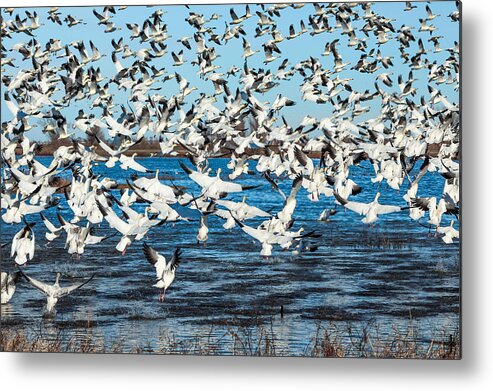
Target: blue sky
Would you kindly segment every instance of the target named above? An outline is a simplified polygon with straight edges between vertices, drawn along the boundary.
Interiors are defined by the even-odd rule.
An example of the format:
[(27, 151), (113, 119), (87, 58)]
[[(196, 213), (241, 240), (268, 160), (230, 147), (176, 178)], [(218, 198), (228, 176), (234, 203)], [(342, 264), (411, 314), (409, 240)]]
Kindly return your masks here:
[[(111, 40), (122, 37), (132, 50), (138, 50), (150, 44), (128, 39), (131, 33), (126, 27), (125, 23), (136, 23), (140, 25), (158, 8), (166, 12), (162, 17), (172, 38), (167, 40), (168, 54), (152, 62), (158, 68), (165, 67), (169, 73), (177, 71), (199, 89), (187, 101), (191, 103), (201, 92), (213, 92), (211, 83), (200, 79), (197, 74), (197, 68), (189, 63), (196, 58), (194, 43), (191, 38), (192, 51), (186, 49), (176, 40), (183, 36), (193, 37), (194, 30), (185, 20), (190, 11), (203, 14), (206, 19), (215, 13), (222, 15), (220, 19), (209, 23), (221, 37), (225, 30), (225, 21), (230, 22), (229, 9), (234, 8), (238, 16), (244, 15), (245, 5), (191, 5), (190, 10), (182, 6), (132, 6), (117, 12), (112, 21), (122, 29), (108, 34), (103, 32), (105, 27), (97, 25), (98, 19), (92, 14), (93, 8), (102, 14), (102, 7), (59, 7), (63, 18), (69, 14), (88, 23), (70, 28), (54, 24), (47, 19), (48, 8), (29, 8), (31, 12), (36, 11), (43, 25), (33, 33), (43, 48), (50, 38), (61, 39), (63, 45), (82, 39), (90, 55), (89, 40), (93, 42), (106, 57), (92, 64), (100, 68), (104, 77), (112, 77), (116, 72), (110, 57), (112, 51)], [(348, 38), (341, 35), (339, 30), (314, 36), (307, 34), (290, 41), (286, 40), (278, 44), (282, 53), (279, 59), (267, 65), (263, 65), (264, 55), (261, 44), (270, 39), (270, 35), (254, 38), (258, 19), (256, 15), (243, 23), (247, 41), (260, 52), (248, 59), (248, 67), (277, 70), (283, 59), (288, 58), (289, 64), (293, 65), (312, 56), (318, 58), (326, 69), (333, 67), (333, 58), (321, 56), (326, 43), (335, 39), (340, 39), (339, 52), (344, 62), (351, 64), (340, 74), (341, 78), (353, 78), (351, 85), (357, 91), (374, 90), (374, 84), (377, 74), (385, 72), (393, 72), (394, 87), (390, 89), (382, 85), (384, 89), (398, 91), (397, 76), (402, 73), (406, 80), (410, 65), (401, 63), (397, 40), (392, 40), (380, 47), (383, 56), (393, 56), (394, 69), (380, 69), (373, 74), (364, 74), (348, 69), (356, 63), (362, 53), (346, 46)], [(276, 95), (280, 93), (297, 102), (296, 106), (285, 108), (282, 112), (294, 128), (306, 114), (319, 118), (331, 116), (332, 108), (331, 104), (321, 105), (302, 101), (299, 89), (303, 77), (295, 75), (267, 93), (255, 95), (259, 100), (273, 102)], [(448, 52), (433, 53), (433, 45), (428, 41), (429, 33), (418, 32), (420, 18), (426, 18), (425, 2), (414, 2), (417, 8), (404, 13), (404, 2), (373, 3), (372, 9), (376, 14), (395, 19), (392, 23), (397, 30), (401, 25), (414, 26), (413, 35), (422, 38), (426, 49), (432, 51), (426, 55), (430, 62), (437, 61), (439, 65), (449, 56)], [(429, 4), (434, 13), (442, 15), (430, 22), (438, 29), (432, 34), (442, 36), (440, 46), (445, 49), (452, 47), (459, 38), (459, 23), (451, 21), (448, 15), (456, 9), (455, 1), (442, 1)], [(216, 51), (221, 57), (214, 63), (222, 67), (219, 72), (226, 72), (233, 64), (242, 69), (244, 61), (242, 56), (242, 39), (233, 39), (221, 46), (210, 43), (216, 47)], [(299, 31), (299, 22), (302, 18), (310, 32), (308, 16), (314, 13), (313, 4), (306, 4), (302, 9), (288, 8), (281, 10), (281, 18), (274, 18), (282, 35), (287, 37), (290, 23)], [(414, 71), (418, 93), (415, 100), (419, 102), (419, 96), (429, 97), (428, 89), (427, 70)], [(90, 113), (86, 100), (74, 102), (63, 111), (70, 125), (80, 108)], [(157, 93), (168, 96), (177, 92), (176, 80), (156, 83), (153, 87), (163, 87)], [(171, 51), (177, 52), (183, 49), (187, 63), (177, 68), (172, 66)], [(13, 34), (13, 39), (3, 38), (3, 45), (8, 49), (15, 43), (29, 41), (30, 37), (24, 34)], [(442, 84), (439, 88), (451, 102), (458, 102), (458, 94), (452, 87)], [(115, 104), (126, 104), (127, 94), (113, 85), (111, 91), (115, 93)], [(377, 116), (380, 106), (374, 101), (371, 112), (356, 118), (357, 122)], [(10, 113), (5, 106), (2, 92), (2, 121), (10, 119)], [(238, 85), (238, 76), (228, 78), (230, 90), (234, 91)], [(376, 38), (372, 34), (367, 38), (368, 50), (376, 47)], [(7, 20), (12, 19), (17, 12), (23, 17), (25, 9), (17, 9), (12, 17), (2, 12), (2, 16)], [(44, 138), (39, 129), (29, 132), (32, 138)], [(130, 65), (135, 59), (122, 59), (118, 54), (122, 65)], [(351, 23), (356, 30), (363, 25), (364, 19)], [(16, 61), (16, 65), (31, 66), (30, 61)], [(251, 13), (261, 9), (258, 5), (250, 5)], [(19, 70), (7, 67), (7, 73), (16, 74)], [(96, 116), (101, 115), (101, 111), (98, 107), (92, 111)], [(7, 56), (19, 59), (15, 52), (9, 52)], [(418, 47), (415, 42), (410, 50), (411, 54)], [(61, 60), (53, 60), (53, 64), (59, 65)], [(357, 31), (357, 37), (363, 37), (363, 33)], [(359, 15), (365, 14), (358, 6)], [(78, 55), (76, 48), (71, 50)], [(31, 120), (32, 126), (37, 124)]]

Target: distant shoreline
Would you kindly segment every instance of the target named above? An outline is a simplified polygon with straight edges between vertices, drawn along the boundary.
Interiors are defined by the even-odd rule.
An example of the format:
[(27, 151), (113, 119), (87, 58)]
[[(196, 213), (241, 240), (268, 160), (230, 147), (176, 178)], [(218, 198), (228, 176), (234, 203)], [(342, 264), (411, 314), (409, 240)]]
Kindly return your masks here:
[[(187, 158), (191, 155), (185, 149), (181, 148), (176, 150), (176, 155), (162, 155), (159, 147), (152, 146), (147, 148), (131, 148), (123, 154), (129, 156), (135, 155), (137, 157), (153, 157), (176, 158)], [(51, 143), (47, 142), (38, 144), (42, 147), (40, 151), (35, 154), (38, 156), (52, 156), (56, 149), (63, 145), (68, 146), (72, 145), (68, 142), (60, 143)], [(429, 144), (427, 154), (432, 157), (437, 157), (441, 146), (441, 144)], [(247, 148), (245, 152), (247, 156), (262, 154), (263, 150), (260, 148)], [(232, 153), (229, 151), (217, 152), (217, 158), (230, 158)], [(320, 158), (320, 152), (316, 151), (305, 152), (311, 158)], [(103, 157), (108, 155), (103, 149), (97, 146), (95, 152)], [(275, 146), (269, 146), (269, 150), (276, 151), (277, 147)], [(459, 155), (456, 159), (460, 160)]]

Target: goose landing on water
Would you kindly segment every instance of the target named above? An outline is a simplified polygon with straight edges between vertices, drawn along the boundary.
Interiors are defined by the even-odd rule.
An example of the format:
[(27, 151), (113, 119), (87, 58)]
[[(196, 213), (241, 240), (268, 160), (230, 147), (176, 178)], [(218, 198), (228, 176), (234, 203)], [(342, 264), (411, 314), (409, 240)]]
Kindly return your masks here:
[(62, 274), (57, 271), (56, 276), (55, 284), (51, 285), (45, 283), (37, 280), (26, 275), (24, 272), (20, 271), (20, 272), (32, 286), (39, 290), (45, 294), (47, 298), (47, 302), (45, 315), (54, 315), (55, 311), (55, 307), (59, 299), (63, 297), (68, 295), (74, 291), (82, 287), (88, 283), (94, 278), (95, 274), (94, 274), (88, 279), (82, 283), (64, 287), (59, 286), (59, 280)]
[(166, 291), (175, 279), (175, 271), (180, 262), (181, 250), (177, 248), (174, 253), (170, 261), (166, 263), (166, 258), (160, 254), (151, 247), (144, 243), (143, 248), (144, 254), (149, 263), (156, 268), (157, 282), (152, 286), (163, 290), (162, 291), (159, 296), (159, 301), (163, 303)]

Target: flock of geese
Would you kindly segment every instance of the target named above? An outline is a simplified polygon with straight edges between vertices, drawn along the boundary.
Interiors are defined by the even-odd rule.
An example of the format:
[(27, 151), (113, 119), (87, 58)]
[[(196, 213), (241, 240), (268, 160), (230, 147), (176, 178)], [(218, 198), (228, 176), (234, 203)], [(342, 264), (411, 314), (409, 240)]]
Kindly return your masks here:
[[(302, 239), (320, 236), (315, 231), (294, 230), (296, 202), (303, 193), (313, 202), (330, 200), (362, 216), (362, 223), (373, 225), (382, 214), (403, 213), (451, 243), (460, 236), (453, 224), (459, 221), (459, 105), (449, 95), (459, 89), (459, 43), (443, 48), (435, 25), (436, 17), (453, 24), (460, 20), (459, 10), (439, 16), (425, 3), (402, 2), (402, 12), (410, 23), (400, 25), (375, 11), (373, 3), (241, 4), (222, 15), (213, 12), (230, 7), (211, 7), (206, 16), (187, 6), (185, 22), (193, 34), (181, 37), (168, 33), (166, 7), (152, 9), (142, 23), (119, 24), (117, 14), (131, 12), (124, 7), (107, 6), (93, 10), (94, 20), (84, 20), (74, 15), (78, 8), (40, 8), (26, 11), (2, 7), (1, 35), (2, 105), (10, 115), (3, 117), (1, 137), (2, 179), (1, 193), (2, 223), (20, 227), (10, 243), (10, 257), (20, 270), (1, 274), (1, 303), (11, 300), (17, 283), (22, 277), (47, 297), (47, 311), (52, 312), (58, 299), (89, 283), (94, 276), (76, 285), (60, 287), (58, 273), (53, 286), (26, 275), (27, 265), (36, 261), (34, 219), (40, 216), (48, 243), (64, 237), (66, 252), (80, 257), (88, 246), (95, 246), (115, 234), (119, 239), (115, 249), (123, 254), (134, 242), (143, 242), (150, 230), (168, 223), (197, 224), (179, 213), (177, 206), (193, 209), (198, 221), (197, 243), (205, 244), (209, 238), (209, 217), (222, 218), (224, 229), (239, 229), (258, 244), (262, 257), (269, 257), (276, 248), (297, 253), (316, 250)], [(159, 177), (159, 172), (131, 152), (143, 142), (151, 139), (159, 143), (159, 156), (182, 156), (180, 167), (201, 192), (196, 192)], [(378, 192), (370, 203), (354, 201), (354, 195), (373, 191), (360, 185), (350, 168), (363, 165), (380, 191), (406, 190), (401, 205), (380, 205)], [(160, 301), (173, 280), (182, 252), (177, 248), (169, 261), (144, 242), (144, 257), (155, 267)], [(237, 181), (252, 175), (265, 179), (282, 200), (277, 210), (268, 212), (248, 203), (248, 192), (258, 191)], [(286, 119), (285, 113), (301, 101), (325, 108), (326, 118), (307, 115), (296, 126)], [(298, 44), (300, 49), (315, 36), (326, 38), (325, 48), (306, 47), (306, 58), (294, 64), (284, 53), (285, 47)], [(420, 197), (420, 182), (426, 174), (445, 178), (441, 197)], [(32, 134), (40, 129), (58, 143), (48, 166), (37, 159), (43, 146)], [(105, 53), (80, 32), (87, 23), (111, 39), (112, 53)], [(118, 192), (116, 179), (94, 174), (97, 165), (128, 171), (125, 188)], [(227, 70), (217, 60), (235, 45), (243, 48), (242, 56)], [(191, 66), (211, 90), (200, 90), (185, 78), (184, 65)], [(218, 157), (228, 158), (227, 172), (210, 168), (208, 160)], [(70, 42), (57, 32), (60, 25), (73, 30), (77, 40)], [(299, 96), (283, 96), (284, 87), (295, 82)], [(111, 233), (99, 237), (93, 228), (107, 223)], [(336, 208), (323, 209), (319, 220), (328, 221)], [(48, 41), (37, 37), (41, 28), (54, 32)], [(50, 220), (45, 211), (53, 208), (65, 211), (56, 213), (57, 221)], [(111, 59), (113, 72), (103, 72), (100, 63)], [(287, 195), (278, 184), (288, 181), (293, 185)], [(288, 9), (300, 15), (299, 20), (282, 16)], [(353, 82), (355, 74), (364, 75), (366, 83)], [(418, 77), (428, 85), (427, 92), (417, 86)], [(445, 214), (451, 215), (450, 224), (442, 224)], [(370, 119), (365, 119), (376, 107), (377, 113)], [(83, 107), (75, 116), (73, 106)], [(276, 97), (266, 102), (265, 93)], [(240, 203), (230, 199), (239, 194)]]

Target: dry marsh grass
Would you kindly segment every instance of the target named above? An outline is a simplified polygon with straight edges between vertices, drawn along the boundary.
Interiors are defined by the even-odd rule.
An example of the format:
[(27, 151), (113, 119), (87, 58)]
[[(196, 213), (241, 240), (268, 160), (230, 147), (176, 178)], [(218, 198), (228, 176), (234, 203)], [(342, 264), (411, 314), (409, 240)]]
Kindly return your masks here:
[(393, 326), (390, 332), (383, 333), (376, 324), (370, 322), (362, 326), (355, 326), (349, 323), (344, 325), (331, 322), (317, 324), (315, 332), (303, 350), (293, 350), (290, 346), (277, 337), (272, 325), (259, 323), (254, 327), (243, 327), (235, 326), (227, 327), (219, 337), (211, 327), (210, 332), (193, 338), (179, 339), (173, 333), (160, 332), (155, 343), (129, 344), (123, 336), (111, 341), (107, 341), (101, 336), (96, 335), (90, 328), (76, 335), (69, 336), (65, 331), (49, 336), (38, 331), (22, 329), (15, 330), (2, 328), (0, 332), (0, 351), (6, 352), (97, 353), (164, 354), (215, 355), (262, 356), (294, 356), (342, 358), (346, 357), (357, 358), (439, 359), (461, 359), (460, 333), (457, 327), (452, 329), (443, 328), (425, 339), (419, 329), (411, 321), (407, 327)]

